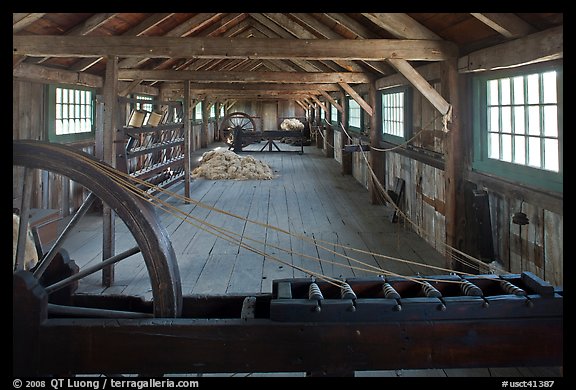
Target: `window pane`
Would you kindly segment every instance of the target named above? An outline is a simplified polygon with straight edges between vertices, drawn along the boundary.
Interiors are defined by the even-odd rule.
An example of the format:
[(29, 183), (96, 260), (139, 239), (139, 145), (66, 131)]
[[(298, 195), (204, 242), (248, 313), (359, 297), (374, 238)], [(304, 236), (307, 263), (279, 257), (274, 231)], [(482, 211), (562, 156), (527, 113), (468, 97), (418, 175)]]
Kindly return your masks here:
[(488, 104), (491, 105), (498, 105), (498, 80), (490, 80), (488, 83)]
[(511, 133), (512, 129), (512, 125), (511, 120), (512, 122), (511, 113), (511, 107), (502, 107), (501, 116), (502, 114), (502, 129), (501, 131), (505, 133)]
[(541, 167), (541, 151), (540, 138), (534, 137), (528, 137), (529, 143), (528, 165), (539, 168)]
[(510, 79), (508, 78), (503, 78), (505, 79), (501, 79), (501, 103), (499, 104), (505, 105), (509, 105), (510, 103)]
[(489, 147), (488, 154), (489, 158), (499, 159), (500, 157), (499, 136), (497, 133), (492, 133), (490, 134), (489, 135)]
[(544, 168), (550, 170), (558, 172), (559, 170), (559, 165), (558, 144), (558, 140), (554, 139), (544, 139), (545, 145), (544, 144), (545, 149), (545, 155)]
[(62, 130), (61, 134), (67, 134), (69, 133), (68, 128), (68, 120), (64, 119), (62, 122)]
[(529, 110), (529, 119), (528, 117), (529, 124), (528, 131), (530, 135), (540, 135), (540, 107), (538, 106), (530, 106), (528, 110)]
[(526, 147), (525, 142), (526, 138), (523, 136), (515, 136), (514, 139), (514, 162), (518, 164), (525, 164), (526, 162), (526, 154), (525, 149)]
[(504, 161), (511, 162), (512, 160), (512, 139), (511, 135), (505, 134), (503, 135), (502, 136), (502, 160)]
[(535, 74), (527, 76), (528, 86), (528, 103), (531, 104), (537, 104), (540, 102), (539, 93), (539, 79), (538, 74)]
[(517, 134), (525, 134), (525, 111), (524, 107), (515, 107), (514, 110), (514, 132)]
[[(404, 92), (397, 92), (393, 93), (387, 93), (382, 95), (383, 118), (382, 119), (382, 131), (384, 133), (400, 137), (404, 137), (404, 102), (405, 96)], [(362, 114), (358, 105), (358, 117)]]
[(543, 103), (557, 103), (556, 79), (556, 72), (548, 72), (543, 74)]
[(544, 135), (551, 137), (558, 137), (557, 111), (557, 106), (544, 106)]
[(514, 98), (513, 103), (517, 105), (520, 104), (524, 104), (524, 79), (523, 75), (518, 77), (514, 77), (513, 80), (513, 88)]
[(493, 108), (489, 108), (489, 126), (488, 130), (492, 132), (496, 132), (500, 130), (499, 121), (499, 108), (497, 107), (491, 107)]
[(56, 135), (61, 135), (62, 133), (62, 121), (60, 120), (56, 120), (56, 125), (55, 129)]

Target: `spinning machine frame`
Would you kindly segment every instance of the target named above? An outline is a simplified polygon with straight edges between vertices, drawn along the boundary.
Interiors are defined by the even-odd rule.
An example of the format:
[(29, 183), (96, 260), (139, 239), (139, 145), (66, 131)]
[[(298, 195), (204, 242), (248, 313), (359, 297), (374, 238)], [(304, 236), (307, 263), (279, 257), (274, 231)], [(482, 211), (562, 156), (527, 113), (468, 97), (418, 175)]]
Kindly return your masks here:
[[(465, 277), (454, 275), (427, 277), (428, 282), (420, 283), (401, 277), (379, 277), (342, 280), (340, 286), (312, 279), (274, 280), (272, 293), (213, 296), (182, 296), (177, 261), (167, 233), (160, 223), (153, 207), (135, 193), (127, 190), (109, 173), (114, 170), (85, 153), (64, 146), (37, 141), (13, 141), (13, 166), (23, 167), (21, 226), (25, 226), (29, 207), (31, 177), (36, 169), (61, 174), (84, 186), (91, 194), (50, 249), (35, 268), (26, 272), (19, 265), (13, 275), (13, 375), (21, 376), (91, 374), (136, 374), (157, 375), (176, 373), (243, 372), (305, 372), (317, 376), (350, 375), (359, 370), (528, 366), (562, 366), (562, 312), (563, 292), (530, 273)], [(97, 268), (139, 253), (146, 265), (153, 292), (152, 302), (128, 295), (115, 296), (75, 294), (75, 282), (94, 269), (79, 269), (61, 247), (67, 235), (96, 197), (109, 205), (126, 225), (137, 243), (134, 248), (105, 260)], [(21, 245), (19, 241), (16, 264), (21, 264)]]
[(283, 152), (273, 140), (284, 138), (295, 138), (299, 140), (300, 144), (300, 148), (295, 151), (303, 155), (304, 136), (304, 132), (300, 130), (274, 130), (256, 131), (256, 126), (252, 117), (246, 113), (240, 112), (233, 112), (228, 114), (224, 117), (219, 131), (220, 139), (224, 142), (236, 153), (242, 152), (245, 147), (262, 140), (267, 141), (260, 150), (252, 150), (249, 152), (261, 152), (266, 151), (271, 152), (275, 150), (279, 152)]

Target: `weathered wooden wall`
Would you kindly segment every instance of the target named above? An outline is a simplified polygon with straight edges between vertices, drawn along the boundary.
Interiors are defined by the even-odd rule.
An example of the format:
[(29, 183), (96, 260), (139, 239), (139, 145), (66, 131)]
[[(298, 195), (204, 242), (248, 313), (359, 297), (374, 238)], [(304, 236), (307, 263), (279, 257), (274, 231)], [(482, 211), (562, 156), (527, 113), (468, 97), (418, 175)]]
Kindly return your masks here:
[[(13, 80), (13, 140), (26, 139), (43, 140), (47, 139), (45, 102), (46, 85), (29, 81)], [(81, 187), (69, 180), (65, 180), (59, 175), (36, 171), (33, 181), (32, 208), (47, 208), (59, 210), (63, 217), (78, 208), (84, 198), (84, 192)], [(22, 176), (20, 168), (13, 168), (13, 207), (18, 207), (21, 202)], [(72, 145), (92, 155), (94, 148), (93, 140)]]
[[(369, 152), (359, 152), (361, 151), (352, 153), (352, 174), (355, 179), (363, 186), (368, 190), (370, 174), (368, 166), (366, 160), (369, 159)], [(365, 138), (354, 134), (351, 134), (352, 144), (357, 145), (361, 143), (364, 145), (368, 145), (370, 141)]]
[[(538, 202), (536, 197), (530, 201), (523, 200), (522, 192), (506, 186), (506, 191), (492, 181), (487, 182), (468, 179), (467, 192), (478, 183), (478, 188), (487, 191), (489, 195), (489, 208), (492, 231), (493, 259), (502, 264), (505, 270), (512, 272), (530, 271), (555, 285), (563, 285), (563, 219), (562, 206), (549, 207)], [(444, 254), (446, 241), (446, 200), (445, 193), (446, 187), (443, 158), (446, 146), (447, 135), (443, 130), (442, 117), (423, 95), (413, 88), (412, 95), (412, 135), (425, 128), (411, 143), (418, 155), (410, 154), (400, 150), (385, 151), (386, 174), (382, 181), (387, 189), (393, 189), (396, 176), (404, 179), (406, 187), (400, 206), (409, 218), (421, 228), (423, 238), (440, 252)], [(369, 175), (368, 168), (360, 153), (353, 153), (352, 174), (358, 182), (367, 187)], [(436, 63), (421, 68), (421, 73), (436, 90), (442, 94), (440, 79), (440, 69)], [(475, 235), (473, 225), (467, 229), (467, 248), (462, 249), (476, 257), (481, 238)], [(378, 89), (399, 85), (407, 85), (408, 81), (397, 75), (378, 80)], [(334, 151), (333, 158), (342, 164), (342, 148), (340, 131), (335, 129), (333, 139)], [(521, 227), (512, 222), (512, 215), (521, 210), (529, 216), (530, 224)], [(466, 153), (471, 153), (471, 120), (463, 120), (461, 125), (469, 146)], [(462, 97), (460, 105), (471, 104), (468, 97)], [(327, 145), (323, 149), (327, 155)]]
[[(39, 83), (13, 80), (13, 140), (25, 139), (44, 140), (44, 127), (45, 123), (44, 106), (44, 85)], [(13, 168), (13, 207), (20, 207), (21, 201), (21, 197), (23, 169), (19, 168)], [(38, 208), (42, 206), (42, 177), (38, 174), (34, 176), (33, 183), (32, 202), (31, 207)]]
[(332, 143), (334, 147), (334, 151), (333, 156), (335, 160), (341, 164), (342, 162), (342, 147), (343, 149), (342, 141), (341, 130), (337, 129), (334, 129), (333, 134), (333, 141)]
[[(432, 246), (444, 254), (444, 243), (446, 243), (445, 214), (445, 199), (444, 195), (445, 187), (444, 171), (398, 153), (388, 152), (386, 156), (386, 164), (387, 170), (385, 187), (390, 189), (394, 188), (395, 177), (402, 178), (405, 182), (404, 196), (401, 201), (400, 208), (412, 221), (422, 228), (422, 237)], [(406, 226), (411, 227), (407, 222)]]
[[(491, 223), (493, 228), (493, 237), (495, 256), (504, 267), (512, 272), (530, 271), (555, 285), (563, 285), (563, 213), (551, 211), (537, 204), (519, 199), (497, 191), (487, 188), (489, 197)], [(512, 219), (513, 213), (522, 212), (526, 214), (530, 224), (521, 226), (513, 223)]]

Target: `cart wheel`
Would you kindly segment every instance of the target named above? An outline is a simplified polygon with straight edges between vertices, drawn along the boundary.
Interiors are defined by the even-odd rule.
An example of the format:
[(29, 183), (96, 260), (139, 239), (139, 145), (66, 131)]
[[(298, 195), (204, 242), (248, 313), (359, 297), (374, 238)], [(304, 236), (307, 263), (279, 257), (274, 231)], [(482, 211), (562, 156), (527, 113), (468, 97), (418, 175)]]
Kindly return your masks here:
[(255, 122), (248, 114), (241, 112), (234, 112), (225, 116), (220, 127), (220, 139), (230, 146), (234, 146), (234, 135), (235, 131), (241, 131), (247, 137), (243, 137), (242, 147), (249, 145), (253, 141), (253, 137), (249, 137), (251, 133), (255, 133), (256, 129)]
[[(75, 280), (66, 279), (44, 286), (49, 295), (72, 283), (82, 284), (83, 278), (91, 277), (102, 268), (104, 261), (119, 262), (127, 259), (138, 260), (138, 256), (144, 261), (152, 292), (153, 316), (158, 317), (177, 317), (181, 315), (182, 305), (181, 284), (176, 256), (166, 230), (161, 224), (152, 205), (128, 191), (97, 165), (102, 163), (91, 155), (64, 145), (40, 141), (24, 140), (26, 141), (13, 141), (13, 170), (21, 169), (21, 174), (13, 176), (24, 178), (18, 187), (14, 183), (14, 194), (22, 194), (21, 218), (25, 225), (28, 218), (24, 215), (29, 212), (31, 195), (36, 189), (31, 186), (34, 176), (39, 177), (46, 172), (70, 179), (78, 185), (82, 186), (88, 195), (81, 206), (72, 217), (64, 230), (45, 253), (36, 266), (29, 271), (39, 280), (52, 259), (58, 252), (59, 248), (66, 248), (67, 233), (84, 217), (95, 200), (99, 199), (112, 210), (120, 220), (125, 224), (127, 230), (119, 226), (120, 234), (131, 234), (132, 238), (126, 238), (134, 246), (92, 266), (80, 266)], [(102, 310), (104, 316), (114, 318), (116, 313), (112, 310)], [(81, 312), (83, 308), (90, 314), (90, 309), (85, 308), (69, 307), (70, 312)], [(131, 315), (126, 312), (119, 312), (118, 317)], [(144, 313), (134, 313), (135, 318)], [(19, 234), (19, 240), (27, 235)], [(57, 310), (68, 310), (61, 307)]]

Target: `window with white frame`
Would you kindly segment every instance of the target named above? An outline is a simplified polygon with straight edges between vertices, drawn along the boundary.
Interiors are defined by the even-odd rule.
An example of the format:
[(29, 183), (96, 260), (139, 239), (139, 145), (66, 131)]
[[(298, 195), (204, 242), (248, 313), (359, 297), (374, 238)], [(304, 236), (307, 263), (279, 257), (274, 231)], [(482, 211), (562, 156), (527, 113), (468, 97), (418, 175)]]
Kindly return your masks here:
[(332, 124), (337, 125), (338, 123), (338, 112), (337, 107), (331, 104), (330, 116), (330, 120)]
[(67, 87), (52, 85), (48, 87), (48, 138), (50, 141), (63, 142), (71, 142), (85, 139), (93, 137), (94, 131), (93, 123), (94, 113), (94, 93), (91, 89), (72, 87)]
[(408, 138), (411, 119), (409, 99), (410, 95), (408, 87), (392, 88), (382, 91), (382, 136), (383, 140), (393, 142), (402, 142)]
[(362, 110), (359, 104), (352, 98), (348, 98), (348, 125), (350, 130), (355, 131), (361, 131), (362, 125)]
[(211, 118), (215, 118), (216, 112), (215, 108), (215, 104), (212, 104), (210, 108), (210, 109), (209, 117)]
[(194, 110), (194, 120), (197, 121), (201, 121), (202, 119), (202, 102), (199, 102), (195, 105)]
[(475, 140), (473, 165), (475, 169), (494, 174), (523, 183), (561, 192), (562, 184), (562, 118), (561, 69), (547, 68), (540, 70), (534, 68), (530, 71), (513, 70), (494, 72), (476, 78), (474, 83), (476, 100), (474, 116)]

